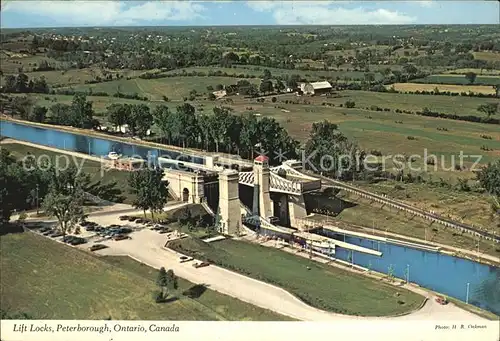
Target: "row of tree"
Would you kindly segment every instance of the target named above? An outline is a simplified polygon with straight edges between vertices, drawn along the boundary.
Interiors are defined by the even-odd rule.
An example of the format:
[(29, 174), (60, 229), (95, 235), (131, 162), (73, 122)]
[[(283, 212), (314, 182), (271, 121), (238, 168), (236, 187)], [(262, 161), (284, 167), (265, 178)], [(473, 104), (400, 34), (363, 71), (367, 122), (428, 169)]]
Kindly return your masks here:
[(3, 85), (1, 88), (3, 93), (49, 93), (50, 89), (44, 76), (30, 80), (28, 76), (22, 72), (17, 75), (6, 75), (4, 79)]

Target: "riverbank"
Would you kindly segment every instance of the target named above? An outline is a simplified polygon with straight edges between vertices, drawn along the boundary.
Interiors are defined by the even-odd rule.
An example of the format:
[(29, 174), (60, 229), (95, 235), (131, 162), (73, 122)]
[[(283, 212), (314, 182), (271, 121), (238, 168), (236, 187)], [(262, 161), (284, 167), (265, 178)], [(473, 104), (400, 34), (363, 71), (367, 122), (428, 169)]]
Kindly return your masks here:
[(22, 125), (54, 130), (76, 134), (84, 136), (90, 136), (123, 143), (130, 144), (164, 150), (169, 150), (181, 153), (186, 155), (219, 156), (220, 160), (228, 162), (240, 162), (251, 165), (253, 163), (249, 160), (246, 160), (237, 155), (229, 154), (220, 152), (216, 153), (190, 148), (184, 148), (172, 145), (161, 144), (159, 143), (135, 139), (131, 137), (125, 137), (108, 134), (94, 130), (89, 129), (77, 128), (69, 126), (54, 125), (50, 124), (27, 121), (13, 118), (4, 114), (1, 114), (0, 121), (7, 121)]
[(292, 247), (287, 244), (278, 246), (275, 241), (271, 240), (263, 242), (260, 242), (251, 236), (243, 238), (251, 242), (258, 243), (263, 246), (277, 248), (283, 251), (287, 252), (327, 265), (332, 266), (354, 273), (363, 275), (376, 280), (383, 281), (396, 287), (401, 287), (425, 297), (427, 299), (423, 303), (421, 309), (426, 303), (430, 304), (429, 300), (434, 300), (436, 296), (445, 296), (451, 302), (458, 307), (474, 314), (492, 321), (498, 321), (500, 316), (447, 295), (442, 294), (426, 288), (414, 283), (407, 283), (405, 279), (395, 277), (391, 278), (386, 274), (382, 273), (354, 264), (349, 263), (338, 259), (333, 259), (321, 254), (312, 254), (301, 249)]
[[(456, 257), (457, 257), (492, 266), (500, 267), (500, 258), (492, 255), (481, 253), (476, 251), (468, 250), (444, 244), (427, 241), (421, 239), (398, 234), (389, 232), (383, 232), (379, 230), (357, 225), (347, 224), (342, 224), (342, 229), (350, 231), (364, 233), (366, 239), (370, 239), (370, 236), (385, 237), (385, 238), (390, 237), (403, 242), (417, 243), (424, 246), (428, 246), (440, 249), (435, 251), (438, 252)], [(327, 222), (325, 218), (324, 223), (330, 225), (333, 223)], [(389, 239), (388, 242), (392, 242)]]

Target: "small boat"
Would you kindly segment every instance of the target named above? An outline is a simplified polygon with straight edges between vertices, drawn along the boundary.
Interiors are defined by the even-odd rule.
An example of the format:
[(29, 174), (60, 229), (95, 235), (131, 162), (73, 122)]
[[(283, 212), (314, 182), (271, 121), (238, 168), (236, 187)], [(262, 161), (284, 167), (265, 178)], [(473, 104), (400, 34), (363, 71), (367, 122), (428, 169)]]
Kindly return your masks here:
[(108, 154), (108, 158), (114, 160), (119, 159), (122, 155), (117, 153), (113, 151)]

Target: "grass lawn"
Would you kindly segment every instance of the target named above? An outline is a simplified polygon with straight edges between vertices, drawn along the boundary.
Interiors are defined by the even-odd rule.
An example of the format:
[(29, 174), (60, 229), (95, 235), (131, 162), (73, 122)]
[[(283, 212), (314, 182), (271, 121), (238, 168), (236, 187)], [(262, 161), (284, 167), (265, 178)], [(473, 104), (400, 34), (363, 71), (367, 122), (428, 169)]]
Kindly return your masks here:
[(169, 303), (155, 304), (152, 293), (156, 290), (155, 282), (158, 271), (125, 257), (100, 257), (55, 242), (45, 237), (26, 232), (3, 235), (0, 239), (0, 261), (2, 272), (0, 279), (2, 309), (11, 313), (24, 312), (37, 319), (103, 319), (110, 318), (114, 320), (288, 320), (288, 318), (254, 306), (187, 281), (180, 278), (178, 290), (172, 295), (178, 299)]
[(196, 239), (188, 238), (171, 242), (169, 246), (180, 252), (189, 254), (198, 258), (209, 259), (219, 265), (229, 269), (281, 287), (289, 291), (307, 303), (318, 308), (344, 314), (370, 316), (384, 316), (405, 313), (413, 310), (419, 307), (423, 300), (421, 296), (400, 288), (334, 267), (318, 263), (280, 250), (242, 241), (225, 240), (208, 244)]
[(2, 144), (1, 147), (11, 152), (19, 160), (30, 153), (38, 158), (42, 155), (47, 155), (55, 165), (57, 155), (59, 158), (59, 166), (63, 168), (67, 167), (67, 161), (78, 166), (83, 164), (81, 171), (86, 174), (90, 174), (91, 183), (95, 183), (100, 181), (101, 185), (110, 184), (116, 181), (118, 190), (121, 190), (121, 195), (117, 193), (117, 196), (123, 196), (123, 203), (131, 203), (133, 199), (133, 195), (129, 193), (128, 180), (129, 172), (114, 170), (104, 171), (101, 177), (101, 164), (95, 161), (89, 160), (85, 160), (68, 155), (68, 159), (59, 157), (65, 155), (62, 154), (21, 144), (13, 143), (8, 144)]

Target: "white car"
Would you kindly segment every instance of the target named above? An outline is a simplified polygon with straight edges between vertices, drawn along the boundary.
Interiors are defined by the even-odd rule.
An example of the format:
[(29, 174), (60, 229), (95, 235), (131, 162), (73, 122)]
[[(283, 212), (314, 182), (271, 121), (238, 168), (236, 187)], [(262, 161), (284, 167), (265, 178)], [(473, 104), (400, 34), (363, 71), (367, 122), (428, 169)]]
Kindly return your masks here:
[(179, 258), (179, 262), (182, 263), (188, 262), (193, 260), (193, 258), (192, 257), (184, 256), (180, 256)]

